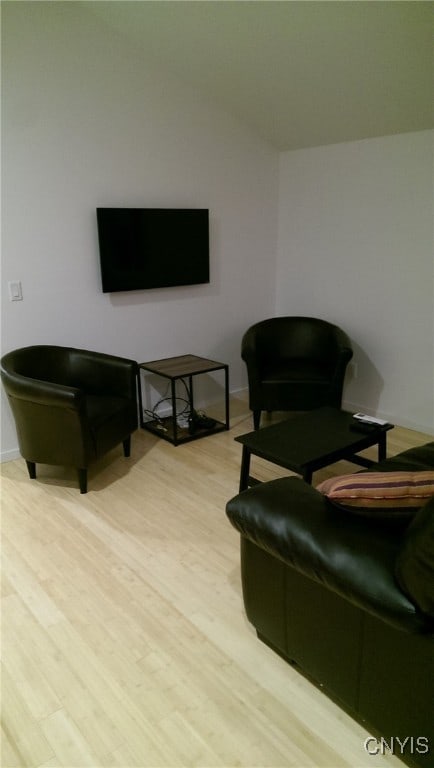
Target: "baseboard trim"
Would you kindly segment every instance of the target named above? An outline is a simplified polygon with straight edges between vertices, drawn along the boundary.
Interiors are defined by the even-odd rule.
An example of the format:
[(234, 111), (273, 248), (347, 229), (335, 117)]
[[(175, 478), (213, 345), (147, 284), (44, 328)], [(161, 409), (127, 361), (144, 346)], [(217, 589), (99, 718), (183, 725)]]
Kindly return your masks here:
[(342, 404), (342, 409), (348, 411), (356, 413), (357, 412), (365, 413), (374, 417), (380, 418), (400, 427), (430, 435), (434, 435), (434, 425), (427, 426), (405, 418), (397, 417), (390, 413), (385, 411), (375, 411), (365, 405), (344, 400)]
[[(393, 415), (382, 411), (374, 412), (362, 404), (344, 400), (342, 404), (342, 409), (352, 412), (363, 412), (379, 418), (385, 419), (398, 426), (426, 434), (430, 435), (434, 435), (434, 426), (428, 428), (424, 425), (419, 424), (410, 420), (399, 418), (399, 420), (395, 419)], [(0, 452), (0, 463), (4, 463), (10, 461), (20, 458), (20, 453), (17, 447), (16, 448)], [(239, 388), (230, 392), (230, 396), (240, 397), (243, 399), (248, 399), (248, 392), (247, 388)]]
[(6, 451), (2, 451), (0, 454), (0, 463), (3, 463), (15, 460), (21, 457), (20, 453), (18, 449), (11, 449)]

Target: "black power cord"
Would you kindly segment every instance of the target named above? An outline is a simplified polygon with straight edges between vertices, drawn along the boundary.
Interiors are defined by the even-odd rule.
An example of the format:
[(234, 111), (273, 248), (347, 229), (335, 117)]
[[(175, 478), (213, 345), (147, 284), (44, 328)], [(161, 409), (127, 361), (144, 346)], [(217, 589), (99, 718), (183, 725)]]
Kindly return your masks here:
[[(169, 384), (163, 397), (159, 399), (152, 409), (145, 409), (143, 413), (146, 416), (151, 420), (155, 421), (161, 429), (166, 430), (164, 422), (166, 417), (162, 416), (158, 413), (158, 408), (164, 403), (168, 403), (173, 406), (172, 397), (167, 395), (170, 385)], [(176, 397), (175, 400), (175, 413), (171, 415), (178, 420), (184, 416), (187, 421), (190, 414), (190, 402), (184, 398)], [(184, 407), (178, 411), (176, 404), (178, 402), (184, 403)], [(188, 392), (185, 382), (182, 380), (186, 388)]]
[[(175, 414), (172, 413), (172, 418), (175, 418), (178, 424), (181, 419), (185, 418), (185, 429), (188, 425), (188, 430), (190, 435), (201, 429), (211, 429), (216, 425), (216, 420), (206, 416), (204, 412), (191, 409), (190, 402), (190, 392), (184, 378), (179, 379), (184, 386), (187, 394), (188, 399), (180, 397), (175, 397)], [(161, 416), (158, 412), (158, 408), (164, 403), (169, 403), (173, 406), (173, 398), (167, 394), (170, 386), (169, 384), (163, 397), (159, 399), (152, 409), (145, 409), (143, 413), (151, 420), (155, 421), (160, 429), (167, 431), (165, 424), (166, 417)], [(176, 403), (184, 403), (183, 408), (178, 411)]]
[(189, 418), (189, 432), (192, 436), (195, 432), (200, 429), (211, 429), (216, 425), (216, 420), (212, 418), (206, 416), (205, 412), (198, 412), (193, 410)]

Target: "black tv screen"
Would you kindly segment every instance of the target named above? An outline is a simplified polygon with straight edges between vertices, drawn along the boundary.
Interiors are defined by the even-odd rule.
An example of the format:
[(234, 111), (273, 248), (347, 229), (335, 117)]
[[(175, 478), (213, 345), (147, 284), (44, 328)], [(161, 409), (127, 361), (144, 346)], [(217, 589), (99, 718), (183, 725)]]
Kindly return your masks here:
[(209, 209), (111, 208), (97, 208), (97, 220), (101, 271), (103, 292), (115, 292), (209, 283)]

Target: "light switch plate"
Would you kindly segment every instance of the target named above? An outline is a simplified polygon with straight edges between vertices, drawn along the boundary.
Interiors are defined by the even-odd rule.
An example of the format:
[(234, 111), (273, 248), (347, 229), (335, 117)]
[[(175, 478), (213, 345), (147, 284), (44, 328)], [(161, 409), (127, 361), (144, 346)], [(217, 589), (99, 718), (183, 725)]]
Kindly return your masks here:
[(9, 292), (9, 296), (11, 301), (18, 301), (23, 299), (22, 288), (20, 281), (9, 281), (8, 284)]

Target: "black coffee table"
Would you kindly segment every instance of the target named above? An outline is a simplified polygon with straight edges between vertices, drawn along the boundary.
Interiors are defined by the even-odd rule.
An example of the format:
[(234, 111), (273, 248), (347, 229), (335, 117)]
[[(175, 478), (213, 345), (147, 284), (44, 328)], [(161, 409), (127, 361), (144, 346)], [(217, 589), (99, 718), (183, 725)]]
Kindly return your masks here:
[(250, 476), (250, 460), (252, 455), (262, 458), (301, 475), (306, 482), (312, 483), (312, 472), (344, 459), (365, 467), (371, 467), (376, 462), (357, 455), (361, 450), (378, 444), (378, 462), (386, 458), (386, 434), (394, 425), (374, 426), (369, 432), (355, 431), (362, 429), (351, 414), (335, 408), (324, 407), (234, 438), (243, 445), (239, 488), (240, 492), (260, 481)]

